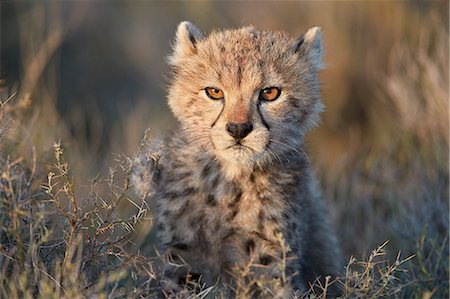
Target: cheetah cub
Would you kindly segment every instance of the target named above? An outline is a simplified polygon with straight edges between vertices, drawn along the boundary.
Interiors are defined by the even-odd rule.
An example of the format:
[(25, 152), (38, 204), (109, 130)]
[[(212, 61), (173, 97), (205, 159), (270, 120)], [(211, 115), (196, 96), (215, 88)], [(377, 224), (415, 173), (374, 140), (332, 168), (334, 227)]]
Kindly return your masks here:
[(135, 176), (134, 182), (141, 191), (156, 200), (158, 245), (168, 261), (164, 268), (163, 281), (166, 294), (179, 292), (189, 281), (196, 280), (207, 286), (221, 282), (228, 287), (230, 296), (244, 294), (248, 297), (285, 298), (292, 294), (306, 292), (315, 280), (336, 274), (338, 257), (336, 242), (328, 221), (323, 203), (316, 189), (310, 163), (305, 153), (303, 143), (305, 133), (317, 124), (322, 107), (317, 73), (321, 67), (322, 45), (320, 28), (310, 28), (301, 38), (292, 38), (284, 32), (259, 31), (252, 27), (212, 32), (206, 36), (190, 22), (182, 22), (178, 27), (173, 52), (168, 60), (174, 72), (168, 95), (168, 103), (179, 123), (179, 129), (161, 145), (159, 165), (149, 160), (139, 160), (144, 173)]

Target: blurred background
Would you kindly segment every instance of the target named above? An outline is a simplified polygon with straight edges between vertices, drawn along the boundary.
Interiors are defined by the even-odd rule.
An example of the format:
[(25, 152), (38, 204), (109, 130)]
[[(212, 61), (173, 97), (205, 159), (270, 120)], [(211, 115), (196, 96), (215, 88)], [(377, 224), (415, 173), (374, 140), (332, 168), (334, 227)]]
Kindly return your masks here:
[[(27, 118), (21, 121), (26, 133), (9, 132), (18, 142), (18, 150), (25, 156), (34, 145), (42, 157), (50, 155), (54, 141), (61, 139), (79, 185), (87, 185), (91, 177), (107, 171), (116, 154), (134, 155), (146, 129), (150, 127), (153, 137), (161, 137), (176, 125), (165, 102), (166, 86), (170, 79), (166, 58), (170, 51), (175, 31), (179, 22), (189, 20), (207, 33), (214, 29), (231, 28), (252, 24), (260, 29), (286, 31), (299, 37), (311, 26), (322, 26), (327, 69), (322, 71), (324, 111), (321, 125), (309, 135), (307, 146), (330, 210), (335, 228), (341, 241), (344, 261), (351, 255), (364, 256), (386, 240), (391, 240), (387, 247), (395, 255), (400, 249), (405, 256), (416, 252), (421, 245), (434, 262), (437, 247), (442, 245), (444, 256), (448, 257), (448, 154), (449, 128), (448, 85), (449, 1), (273, 1), (255, 2), (197, 1), (189, 2), (167, 1), (43, 1), (1, 1), (1, 59), (0, 63), (1, 93), (8, 95), (16, 93), (15, 101), (30, 107)], [(431, 276), (440, 278), (431, 282), (438, 284), (448, 280), (448, 258), (445, 258)]]

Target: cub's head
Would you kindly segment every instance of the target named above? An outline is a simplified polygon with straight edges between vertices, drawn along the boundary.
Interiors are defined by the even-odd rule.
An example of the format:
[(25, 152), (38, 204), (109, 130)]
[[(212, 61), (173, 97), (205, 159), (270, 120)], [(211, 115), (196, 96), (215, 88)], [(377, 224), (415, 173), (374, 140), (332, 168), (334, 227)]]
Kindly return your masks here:
[(293, 38), (282, 32), (258, 31), (252, 27), (214, 32), (205, 37), (195, 26), (188, 22), (183, 22), (178, 26), (173, 54), (168, 58), (175, 74), (168, 95), (168, 102), (189, 141), (201, 147), (218, 158), (222, 163), (246, 166), (282, 160), (288, 155), (299, 152), (305, 132), (317, 123), (318, 115), (322, 108), (317, 77), (317, 73), (321, 66), (322, 45), (320, 29), (316, 27), (309, 30), (301, 38)]

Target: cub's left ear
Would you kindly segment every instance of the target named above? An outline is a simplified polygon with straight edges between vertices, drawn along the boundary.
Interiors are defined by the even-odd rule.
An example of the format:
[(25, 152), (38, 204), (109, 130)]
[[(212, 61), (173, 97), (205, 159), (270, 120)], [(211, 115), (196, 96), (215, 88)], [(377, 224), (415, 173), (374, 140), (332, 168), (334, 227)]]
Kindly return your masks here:
[(322, 44), (321, 27), (312, 27), (300, 38), (295, 42), (294, 47), (294, 52), (307, 58), (311, 65), (317, 69), (320, 69), (324, 67), (322, 61), (323, 49)]
[(203, 39), (204, 37), (200, 30), (195, 26), (191, 23), (187, 21), (182, 21), (178, 26), (176, 34), (175, 41), (173, 48), (173, 53), (169, 57), (169, 63), (174, 66), (179, 64), (181, 60), (195, 54), (197, 51), (196, 46), (197, 42)]

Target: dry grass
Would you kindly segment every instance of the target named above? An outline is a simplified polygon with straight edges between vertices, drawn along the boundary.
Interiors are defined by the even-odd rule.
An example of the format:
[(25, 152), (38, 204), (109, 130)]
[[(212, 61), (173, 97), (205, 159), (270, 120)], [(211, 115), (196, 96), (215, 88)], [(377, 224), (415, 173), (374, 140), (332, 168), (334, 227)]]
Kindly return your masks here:
[[(64, 151), (60, 142), (54, 143), (52, 160), (38, 162), (34, 148), (28, 158), (16, 156), (14, 142), (6, 133), (2, 137), (0, 210), (0, 237), (1, 241), (0, 254), (0, 297), (21, 298), (84, 298), (95, 295), (102, 298), (129, 297), (147, 297), (158, 296), (159, 264), (158, 259), (139, 254), (139, 246), (132, 241), (140, 236), (136, 229), (143, 221), (151, 225), (150, 209), (145, 201), (139, 201), (130, 194), (128, 179), (130, 160), (125, 157), (118, 160), (107, 178), (96, 177), (91, 183), (86, 197), (79, 198), (75, 181), (71, 176), (70, 167), (64, 157)], [(437, 238), (435, 232), (430, 235), (424, 229), (414, 251), (408, 246), (407, 251), (416, 253), (403, 259), (399, 253), (392, 263), (385, 249), (387, 242), (379, 247), (363, 262), (351, 257), (342, 275), (331, 282), (328, 278), (325, 285), (313, 286), (306, 294), (292, 294), (296, 297), (325, 298), (327, 290), (331, 284), (338, 284), (342, 290), (342, 298), (419, 297), (429, 298), (433, 295), (439, 297), (448, 295), (448, 240)], [(252, 298), (256, 287), (263, 289), (278, 281), (266, 281), (264, 277), (255, 275), (259, 266), (251, 263), (236, 270), (236, 286), (234, 290), (239, 298)], [(226, 286), (219, 285), (207, 288), (199, 282), (192, 281), (186, 284), (184, 296), (194, 296), (200, 298), (226, 298), (230, 295)], [(20, 118), (28, 107), (21, 105), (13, 106), (14, 98), (1, 104), (1, 120), (4, 132), (8, 132), (13, 118)], [(130, 215), (119, 212), (126, 207), (134, 212)], [(354, 211), (355, 215), (363, 209), (372, 208), (359, 206), (360, 211)], [(369, 182), (360, 181), (360, 187)], [(269, 293), (258, 296), (274, 296)], [(21, 125), (13, 130), (22, 130)], [(285, 261), (280, 260), (281, 269)], [(360, 195), (365, 193), (357, 190)]]
[[(118, 160), (106, 178), (98, 177), (92, 180), (87, 197), (80, 198), (68, 163), (64, 157), (64, 150), (59, 142), (53, 146), (53, 159), (48, 161), (37, 161), (35, 151), (31, 159), (14, 156), (14, 152), (2, 152), (0, 159), (1, 174), (0, 189), (0, 274), (0, 297), (19, 298), (86, 298), (94, 295), (107, 298), (134, 296), (148, 293), (143, 284), (137, 283), (142, 273), (153, 273), (152, 262), (137, 253), (132, 239), (136, 226), (143, 222), (151, 221), (149, 209), (145, 201), (138, 202), (129, 196), (129, 187), (127, 178), (130, 162), (126, 159)], [(12, 111), (20, 115), (21, 106), (13, 106), (9, 103), (2, 103), (0, 114), (2, 122), (9, 119), (8, 114)], [(14, 142), (3, 135), (2, 150), (8, 145), (14, 148)], [(130, 206), (131, 214), (119, 213), (126, 205)], [(49, 167), (45, 176), (43, 169)], [(147, 280), (151, 277), (145, 274)]]

